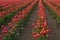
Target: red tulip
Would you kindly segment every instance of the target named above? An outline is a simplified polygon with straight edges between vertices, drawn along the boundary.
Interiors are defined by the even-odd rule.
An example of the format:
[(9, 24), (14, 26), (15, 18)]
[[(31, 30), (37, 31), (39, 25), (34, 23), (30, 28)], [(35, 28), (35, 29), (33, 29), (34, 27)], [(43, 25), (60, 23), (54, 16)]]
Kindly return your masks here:
[(4, 15), (0, 14), (0, 18), (1, 17)]
[(44, 31), (43, 31), (42, 30), (43, 34), (47, 33)]
[(7, 30), (6, 26), (5, 28), (4, 26), (4, 30)]
[(45, 30), (43, 30), (39, 32), (41, 33), (39, 34), (45, 34), (46, 33)]
[(48, 29), (46, 29), (46, 33), (47, 33), (51, 30)]
[(10, 30), (9, 32), (8, 30), (8, 34), (11, 34)]
[(14, 26), (10, 29), (14, 30), (16, 27)]
[(2, 15), (6, 15), (6, 12), (2, 12)]
[(2, 25), (1, 28), (4, 29), (5, 27), (6, 26)]
[(2, 34), (3, 34), (7, 33), (7, 30), (2, 30)]
[(46, 27), (47, 25), (46, 21), (45, 23), (44, 21), (43, 26)]
[(15, 18), (17, 18), (17, 16), (12, 17)]
[(24, 17), (21, 15), (19, 15), (18, 18), (22, 19)]
[(14, 19), (13, 17), (12, 22), (18, 22), (18, 21), (15, 17)]
[(2, 37), (2, 35), (0, 35), (0, 40)]
[(37, 33), (33, 32), (31, 33), (34, 35)]
[(32, 23), (32, 27), (34, 27), (34, 23)]
[(41, 35), (37, 34), (32, 37), (37, 38)]
[(47, 38), (50, 36), (47, 34), (46, 37)]
[(12, 28), (12, 24), (10, 23), (8, 24), (9, 28)]

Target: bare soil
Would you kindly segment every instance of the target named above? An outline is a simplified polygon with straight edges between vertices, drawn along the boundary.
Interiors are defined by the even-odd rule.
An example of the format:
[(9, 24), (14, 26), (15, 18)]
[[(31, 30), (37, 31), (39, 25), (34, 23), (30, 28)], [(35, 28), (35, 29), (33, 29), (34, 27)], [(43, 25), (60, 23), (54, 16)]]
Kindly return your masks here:
[(37, 11), (37, 6), (33, 11), (28, 20), (25, 24), (24, 26), (24, 30), (20, 30), (20, 32), (18, 36), (13, 39), (14, 40), (33, 40), (32, 33), (32, 28), (31, 24), (36, 21), (36, 17), (38, 9)]
[(54, 21), (54, 19), (51, 14), (50, 14), (48, 10), (45, 9), (46, 19), (47, 19), (47, 23), (50, 29), (49, 35), (50, 35), (48, 39), (49, 40), (60, 40), (60, 28), (57, 23), (55, 19)]
[[(35, 8), (28, 21), (29, 22), (26, 22), (24, 29), (25, 30), (23, 30), (18, 34), (20, 35), (13, 39), (16, 40), (33, 40), (32, 33), (32, 29), (31, 25), (34, 21), (35, 23), (37, 12), (38, 11), (37, 8)], [(47, 21), (47, 25), (48, 25), (50, 30), (49, 35), (50, 35), (48, 39), (49, 40), (60, 40), (60, 26), (58, 26), (58, 23), (57, 25), (56, 20), (54, 20), (52, 16), (49, 12), (49, 11), (45, 9), (45, 13)]]

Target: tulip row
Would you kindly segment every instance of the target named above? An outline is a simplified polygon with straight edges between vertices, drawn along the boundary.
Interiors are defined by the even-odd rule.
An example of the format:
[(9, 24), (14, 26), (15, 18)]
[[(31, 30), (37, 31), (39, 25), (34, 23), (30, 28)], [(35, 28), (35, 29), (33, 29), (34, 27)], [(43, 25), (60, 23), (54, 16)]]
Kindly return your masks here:
[(8, 10), (4, 11), (0, 13), (0, 18), (5, 16), (6, 15), (11, 12), (18, 9), (20, 6), (18, 6), (20, 5), (16, 6), (12, 8), (11, 8)]
[(54, 3), (55, 2), (47, 1), (53, 5), (53, 6), (58, 7), (59, 10), (60, 8), (60, 6)]
[(3, 5), (5, 4), (1, 5), (0, 5), (2, 9), (2, 11), (4, 11), (13, 7), (18, 5), (18, 3), (19, 5), (21, 1), (20, 1), (17, 3), (16, 4), (13, 0), (13, 4), (12, 4), (8, 2), (6, 3), (8, 4)]
[(56, 11), (56, 14), (59, 15), (60, 15), (60, 13), (57, 11), (59, 11), (58, 8), (47, 1), (45, 0), (45, 3), (47, 3), (47, 5), (55, 11)]
[(12, 8), (11, 8), (8, 10), (1, 13), (0, 12), (0, 17), (1, 17), (11, 12), (12, 11), (16, 10), (21, 7), (25, 6), (25, 5), (29, 3), (27, 3), (20, 5), (20, 4)]
[[(23, 10), (18, 12), (15, 16), (12, 17), (11, 22), (10, 22), (6, 25), (2, 25), (1, 27), (2, 31), (2, 35), (0, 35), (0, 39), (1, 37), (2, 39), (3, 40), (11, 40), (11, 38), (13, 38), (16, 34), (16, 33), (20, 28), (21, 30), (22, 25), (24, 24), (26, 19), (28, 18), (32, 11), (36, 6), (38, 2), (37, 0), (32, 3), (27, 7)], [(2, 37), (2, 36), (3, 36), (4, 37)]]
[[(25, 5), (27, 6), (24, 5), (23, 7), (19, 8), (19, 6), (15, 9), (18, 9), (13, 11), (11, 8), (12, 12), (7, 14), (5, 16), (1, 15), (4, 16), (0, 18), (0, 26), (3, 24), (5, 24), (10, 21), (11, 18), (15, 15), (16, 15), (17, 12), (22, 10), (26, 8), (26, 7), (32, 3), (32, 2), (29, 3)], [(0, 14), (4, 14), (6, 13), (2, 13)]]
[(50, 3), (48, 1), (44, 0), (43, 3), (46, 9), (48, 9), (54, 18), (57, 22), (59, 25), (60, 23), (60, 9), (59, 11), (58, 7), (54, 6)]
[(20, 0), (15, 1), (17, 0), (0, 0), (0, 5), (4, 6), (5, 7), (10, 6), (8, 7), (12, 6), (16, 4), (18, 4), (18, 2), (22, 1)]
[(42, 0), (39, 0), (38, 9), (38, 13), (37, 11), (38, 15), (37, 13), (37, 19), (35, 23), (32, 23), (33, 31), (32, 33), (33, 35), (34, 40), (48, 40), (46, 39), (50, 36), (48, 35), (49, 29), (47, 25), (47, 22), (44, 11), (44, 8), (42, 4)]
[(54, 3), (59, 6), (60, 6), (60, 0), (47, 0), (45, 1), (49, 1)]
[[(13, 1), (13, 5), (11, 2), (10, 5), (9, 4), (5, 4), (8, 5), (10, 6), (7, 6), (4, 8), (3, 6), (2, 10), (5, 11), (9, 9), (14, 8), (16, 6), (20, 5), (22, 8), (22, 6), (27, 4), (31, 2), (31, 0), (27, 2), (28, 1), (23, 0), (25, 1), (21, 0), (17, 0), (19, 1), (14, 3)], [(8, 3), (8, 2), (7, 1), (7, 3)], [(14, 6), (11, 6), (12, 5)]]

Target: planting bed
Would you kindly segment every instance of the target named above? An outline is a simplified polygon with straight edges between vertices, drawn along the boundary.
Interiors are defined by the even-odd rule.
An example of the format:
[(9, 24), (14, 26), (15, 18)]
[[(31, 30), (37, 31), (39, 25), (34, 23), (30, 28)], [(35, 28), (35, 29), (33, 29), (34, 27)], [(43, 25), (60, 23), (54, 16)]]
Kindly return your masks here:
[(60, 40), (60, 1), (58, 0), (0, 0), (0, 40)]

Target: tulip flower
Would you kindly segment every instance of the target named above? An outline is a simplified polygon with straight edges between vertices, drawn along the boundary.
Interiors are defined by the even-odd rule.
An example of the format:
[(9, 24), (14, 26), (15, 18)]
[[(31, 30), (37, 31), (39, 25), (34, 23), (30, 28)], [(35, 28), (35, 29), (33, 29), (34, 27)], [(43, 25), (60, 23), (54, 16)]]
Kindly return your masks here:
[(32, 37), (37, 38), (40, 36), (40, 35), (41, 34), (37, 34)]
[(32, 23), (32, 27), (34, 27), (34, 23)]
[(47, 38), (50, 36), (47, 34), (46, 37)]
[(2, 37), (2, 35), (0, 35), (0, 40)]
[(46, 33), (47, 33), (51, 30), (48, 29), (46, 29)]
[(2, 25), (1, 28), (4, 29), (5, 27), (6, 26)]
[[(42, 0), (39, 0), (39, 3), (38, 6), (39, 8), (37, 13), (38, 15), (37, 16), (39, 17), (37, 19), (35, 22), (36, 25), (32, 24), (32, 26), (34, 26), (34, 29), (33, 28), (34, 32), (32, 34), (33, 34), (33, 37), (35, 40), (39, 40), (41, 38), (42, 39), (42, 34), (45, 38), (47, 37), (48, 38), (48, 35), (45, 34), (48, 34), (49, 31), (49, 29), (47, 28), (48, 26), (47, 26), (47, 20), (45, 19), (46, 18), (46, 16), (44, 11), (44, 6), (42, 5)], [(38, 33), (37, 35), (36, 33)], [(47, 36), (45, 37), (45, 36)], [(45, 36), (44, 35), (45, 35)]]
[(4, 15), (0, 14), (0, 18)]
[(37, 33), (33, 32), (31, 33), (34, 35)]

